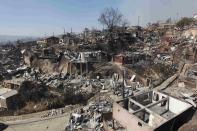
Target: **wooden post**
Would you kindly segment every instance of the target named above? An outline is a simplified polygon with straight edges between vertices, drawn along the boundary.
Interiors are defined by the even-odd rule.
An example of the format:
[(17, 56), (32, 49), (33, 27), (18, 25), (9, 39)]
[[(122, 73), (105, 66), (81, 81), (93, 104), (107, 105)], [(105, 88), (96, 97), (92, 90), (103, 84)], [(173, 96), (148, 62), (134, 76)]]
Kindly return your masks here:
[(88, 67), (88, 61), (86, 64), (86, 73), (88, 73), (89, 72)]
[(82, 76), (82, 63), (80, 63), (80, 70)]
[(72, 63), (70, 63), (70, 77), (72, 73)]

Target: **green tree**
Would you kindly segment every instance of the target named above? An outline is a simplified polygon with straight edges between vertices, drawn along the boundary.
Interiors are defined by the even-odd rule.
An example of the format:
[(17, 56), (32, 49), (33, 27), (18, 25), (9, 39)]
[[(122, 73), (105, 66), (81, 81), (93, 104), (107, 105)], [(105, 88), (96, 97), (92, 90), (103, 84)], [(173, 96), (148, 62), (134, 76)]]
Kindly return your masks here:
[(194, 19), (193, 18), (189, 18), (185, 17), (183, 18), (176, 23), (177, 28), (178, 27), (182, 27), (181, 28), (185, 26), (191, 25), (194, 21)]

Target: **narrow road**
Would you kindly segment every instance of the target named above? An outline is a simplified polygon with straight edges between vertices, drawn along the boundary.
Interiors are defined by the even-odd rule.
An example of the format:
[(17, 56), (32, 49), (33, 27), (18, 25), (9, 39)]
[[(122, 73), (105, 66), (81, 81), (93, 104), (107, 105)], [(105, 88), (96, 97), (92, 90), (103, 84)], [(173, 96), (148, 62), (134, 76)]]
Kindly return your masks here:
[(40, 121), (33, 120), (35, 121), (29, 120), (21, 122), (16, 122), (8, 125), (10, 126), (4, 131), (64, 131), (65, 127), (67, 124), (69, 120), (69, 116), (70, 116), (68, 113), (67, 115), (56, 117), (47, 119), (39, 120)]

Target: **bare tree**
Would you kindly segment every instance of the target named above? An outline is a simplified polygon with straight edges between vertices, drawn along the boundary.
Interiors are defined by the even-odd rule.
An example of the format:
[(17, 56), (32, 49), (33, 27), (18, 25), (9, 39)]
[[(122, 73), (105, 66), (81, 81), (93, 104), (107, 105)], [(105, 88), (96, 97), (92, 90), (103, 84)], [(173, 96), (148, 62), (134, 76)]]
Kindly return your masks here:
[(100, 23), (108, 29), (108, 39), (109, 37), (108, 41), (109, 45), (108, 50), (112, 50), (114, 51), (118, 48), (116, 47), (117, 45), (117, 41), (115, 41), (114, 36), (113, 32), (114, 33), (117, 33), (114, 30), (115, 28), (119, 26), (120, 27), (126, 28), (125, 27), (128, 23), (123, 17), (122, 13), (117, 9), (115, 9), (111, 7), (112, 8), (106, 8), (101, 14), (98, 20)]
[(122, 24), (123, 20), (123, 16), (119, 10), (117, 9), (115, 9), (111, 7), (112, 8), (106, 8), (101, 14), (98, 20), (101, 24), (107, 27), (108, 29), (113, 30), (113, 27), (117, 26)]

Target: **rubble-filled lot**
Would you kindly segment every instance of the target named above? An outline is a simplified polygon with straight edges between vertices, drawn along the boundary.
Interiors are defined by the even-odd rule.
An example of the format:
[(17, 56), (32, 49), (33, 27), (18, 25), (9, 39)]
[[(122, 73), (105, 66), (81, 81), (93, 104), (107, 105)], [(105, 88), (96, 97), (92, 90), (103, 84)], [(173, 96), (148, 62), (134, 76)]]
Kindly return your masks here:
[[(64, 110), (57, 110), (68, 105), (74, 105), (78, 104), (82, 107), (80, 109), (71, 113), (67, 122), (64, 126), (66, 131), (79, 130), (95, 130), (102, 131), (106, 125), (117, 129), (124, 130), (118, 122), (104, 121), (102, 116), (112, 114), (112, 107), (113, 103), (131, 97), (136, 94), (141, 93), (150, 89), (155, 89), (176, 97), (196, 107), (197, 98), (196, 88), (197, 70), (196, 72), (197, 51), (196, 47), (197, 39), (195, 35), (192, 35), (191, 30), (179, 30), (173, 24), (166, 23), (166, 26), (157, 24), (150, 25), (146, 28), (138, 27), (129, 27), (122, 29), (120, 26), (115, 28), (113, 34), (109, 34), (106, 30), (101, 31), (95, 30), (89, 31), (83, 34), (68, 33), (57, 37), (53, 36), (27, 45), (27, 43), (19, 43), (16, 45), (6, 45), (0, 46), (0, 87), (2, 92), (0, 92), (1, 106), (0, 116), (19, 115), (33, 113), (48, 110), (52, 111), (40, 116), (43, 119), (49, 117), (57, 116), (66, 113)], [(5, 92), (7, 87), (11, 93)], [(112, 35), (115, 40), (111, 40)], [(194, 28), (193, 25), (189, 28)]]

